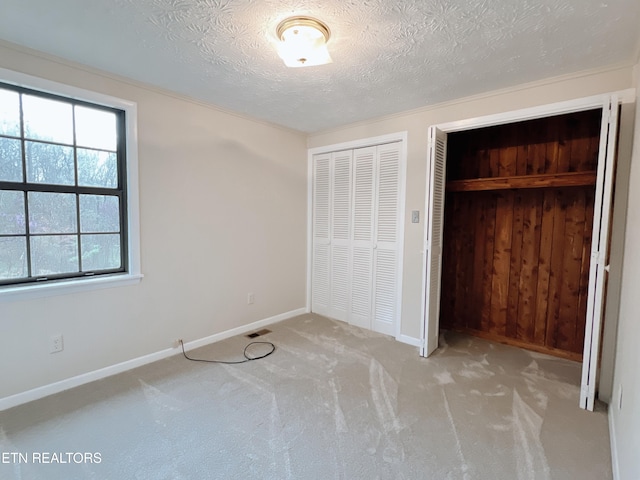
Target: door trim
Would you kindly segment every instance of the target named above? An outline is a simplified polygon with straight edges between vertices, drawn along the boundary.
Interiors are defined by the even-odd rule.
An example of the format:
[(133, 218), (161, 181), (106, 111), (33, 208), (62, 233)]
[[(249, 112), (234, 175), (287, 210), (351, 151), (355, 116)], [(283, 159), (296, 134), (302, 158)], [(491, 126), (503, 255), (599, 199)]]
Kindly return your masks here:
[(618, 96), (619, 103), (635, 103), (635, 88), (628, 89), (571, 100), (553, 103), (511, 111), (438, 124), (433, 125), (445, 133), (450, 133), (484, 127), (513, 123), (567, 113), (573, 113), (592, 109), (599, 108), (614, 95)]

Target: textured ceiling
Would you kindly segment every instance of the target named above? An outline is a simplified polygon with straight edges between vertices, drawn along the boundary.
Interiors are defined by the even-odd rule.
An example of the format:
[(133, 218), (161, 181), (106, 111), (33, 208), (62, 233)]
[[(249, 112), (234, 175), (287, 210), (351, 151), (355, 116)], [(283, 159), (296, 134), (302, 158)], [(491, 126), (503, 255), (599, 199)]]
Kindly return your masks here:
[[(5, 40), (183, 94), (199, 100), (302, 131), (311, 132), (540, 79), (633, 60), (638, 42), (640, 18), (640, 0), (623, 0), (287, 0), (3, 0), (0, 9), (0, 38)], [(334, 62), (330, 65), (293, 69), (286, 68), (274, 50), (275, 27), (282, 19), (295, 14), (315, 16), (328, 24), (333, 34), (328, 46)]]

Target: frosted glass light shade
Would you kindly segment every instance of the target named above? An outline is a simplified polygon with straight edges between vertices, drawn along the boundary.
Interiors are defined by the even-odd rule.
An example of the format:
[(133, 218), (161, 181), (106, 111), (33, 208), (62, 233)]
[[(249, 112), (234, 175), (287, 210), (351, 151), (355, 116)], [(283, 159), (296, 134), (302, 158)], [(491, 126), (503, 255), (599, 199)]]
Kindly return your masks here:
[(307, 17), (294, 17), (285, 20), (278, 25), (277, 32), (280, 43), (278, 47), (278, 53), (287, 67), (295, 67), (312, 66), (326, 64), (332, 62), (326, 43), (330, 36), (329, 28), (320, 21)]

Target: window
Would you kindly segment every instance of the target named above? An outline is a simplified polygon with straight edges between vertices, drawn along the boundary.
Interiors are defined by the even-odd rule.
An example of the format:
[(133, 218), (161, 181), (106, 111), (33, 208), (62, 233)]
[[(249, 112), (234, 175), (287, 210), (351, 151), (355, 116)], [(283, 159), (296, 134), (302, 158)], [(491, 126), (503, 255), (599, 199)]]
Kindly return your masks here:
[(0, 286), (23, 286), (130, 272), (129, 260), (127, 175), (125, 110), (7, 84), (0, 83)]

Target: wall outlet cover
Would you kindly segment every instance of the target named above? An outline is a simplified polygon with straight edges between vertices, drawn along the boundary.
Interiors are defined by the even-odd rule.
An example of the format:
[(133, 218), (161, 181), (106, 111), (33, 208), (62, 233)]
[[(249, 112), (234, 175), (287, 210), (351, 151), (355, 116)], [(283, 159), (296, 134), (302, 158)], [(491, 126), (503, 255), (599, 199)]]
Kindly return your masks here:
[(63, 338), (62, 334), (55, 334), (50, 337), (49, 344), (49, 352), (51, 353), (55, 353), (63, 351), (64, 347)]

